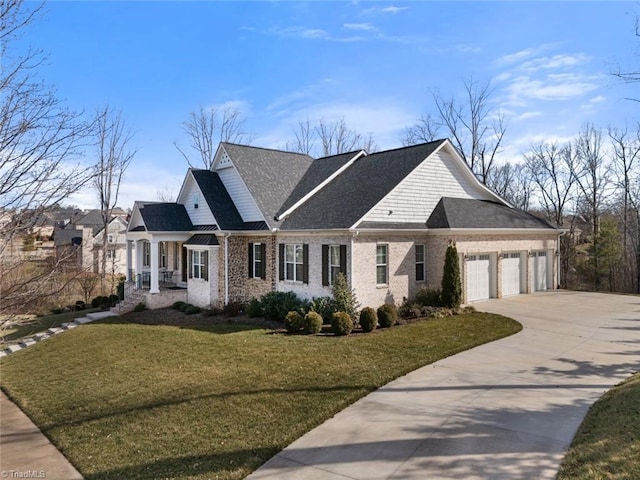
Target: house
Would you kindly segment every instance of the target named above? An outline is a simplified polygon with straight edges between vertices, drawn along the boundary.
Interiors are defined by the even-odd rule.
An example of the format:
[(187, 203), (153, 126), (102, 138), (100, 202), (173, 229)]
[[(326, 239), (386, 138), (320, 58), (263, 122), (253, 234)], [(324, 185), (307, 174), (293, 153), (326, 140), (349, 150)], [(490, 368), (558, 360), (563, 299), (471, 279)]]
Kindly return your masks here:
[(210, 170), (189, 169), (175, 203), (135, 202), (127, 232), (127, 279), (149, 289), (147, 305), (163, 307), (161, 286), (182, 287), (185, 301), (202, 306), (226, 304), (231, 301), (246, 301), (272, 290), (293, 291), (305, 298), (331, 295), (331, 284), (338, 272), (344, 272), (361, 305), (375, 307), (385, 302), (399, 303), (405, 298), (411, 298), (423, 286), (440, 287), (446, 246), (453, 240), (460, 255), (464, 302), (557, 288), (558, 240), (561, 231), (545, 221), (516, 209), (478, 181), (448, 139), (376, 153), (359, 151), (316, 159), (307, 155), (221, 142)]
[[(77, 212), (67, 221), (57, 224), (53, 234), (57, 259), (77, 268), (98, 273), (102, 256), (104, 227), (101, 210), (91, 210), (86, 212)], [(126, 232), (127, 228), (126, 213), (118, 209), (112, 213), (111, 218), (107, 226), (107, 273), (122, 274), (126, 273)]]

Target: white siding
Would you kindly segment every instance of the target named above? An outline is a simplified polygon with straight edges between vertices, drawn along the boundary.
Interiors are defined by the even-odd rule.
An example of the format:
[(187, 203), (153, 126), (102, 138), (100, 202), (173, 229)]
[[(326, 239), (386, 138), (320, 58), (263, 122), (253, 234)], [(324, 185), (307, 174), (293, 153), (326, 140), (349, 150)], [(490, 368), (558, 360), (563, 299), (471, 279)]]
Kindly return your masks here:
[(143, 223), (142, 217), (138, 209), (134, 209), (134, 210), (131, 217), (129, 222), (128, 229), (131, 230), (136, 227), (140, 226), (144, 226), (144, 221)]
[[(220, 169), (217, 172), (242, 218), (244, 222), (261, 221), (264, 219), (253, 198), (237, 171), (234, 167)], [(265, 188), (269, 188), (267, 185)]]
[(363, 221), (387, 222), (425, 222), (428, 218), (439, 201), (443, 196), (459, 198), (476, 199), (489, 199), (488, 194), (484, 192), (468, 178), (450, 154), (442, 150), (430, 156), (402, 181), (380, 202), (369, 212), (364, 216)]
[[(186, 184), (178, 201), (178, 203), (183, 204), (191, 220), (194, 225), (208, 225), (217, 224), (213, 214), (210, 209), (199, 187), (190, 173), (185, 183)], [(198, 208), (195, 208), (195, 200), (197, 196), (198, 202)]]

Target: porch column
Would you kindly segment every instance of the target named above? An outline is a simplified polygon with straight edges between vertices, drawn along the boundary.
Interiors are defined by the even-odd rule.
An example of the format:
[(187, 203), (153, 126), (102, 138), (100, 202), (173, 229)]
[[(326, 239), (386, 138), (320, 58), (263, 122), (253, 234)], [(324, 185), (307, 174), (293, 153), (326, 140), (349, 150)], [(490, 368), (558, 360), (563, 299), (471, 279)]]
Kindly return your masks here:
[(151, 240), (150, 245), (150, 278), (151, 282), (150, 287), (150, 293), (159, 293), (159, 255), (158, 240)]
[(135, 264), (135, 275), (134, 282), (136, 282), (137, 288), (141, 288), (141, 282), (139, 285), (138, 281), (142, 282), (143, 260), (143, 241), (138, 239), (135, 243), (135, 255), (136, 259)]
[(132, 251), (133, 241), (130, 240), (126, 240), (126, 282), (128, 283), (132, 281), (132, 267), (133, 269), (132, 260)]

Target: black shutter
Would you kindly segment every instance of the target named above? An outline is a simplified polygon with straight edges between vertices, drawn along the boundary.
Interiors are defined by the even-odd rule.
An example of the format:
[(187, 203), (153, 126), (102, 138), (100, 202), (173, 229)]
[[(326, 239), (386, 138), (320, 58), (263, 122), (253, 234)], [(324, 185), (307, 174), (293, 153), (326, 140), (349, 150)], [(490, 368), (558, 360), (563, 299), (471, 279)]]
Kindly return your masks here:
[(279, 280), (284, 280), (285, 276), (285, 245), (283, 244), (279, 244)]
[(204, 251), (206, 252), (202, 252), (203, 258), (204, 270), (205, 271), (201, 273), (202, 278), (207, 281), (208, 281), (208, 265), (209, 267), (208, 260), (208, 252)]
[(306, 284), (310, 283), (309, 282), (309, 257), (308, 244), (303, 244), (303, 282)]
[(322, 285), (327, 287), (329, 284), (329, 245), (322, 244)]
[(250, 242), (248, 245), (248, 278), (252, 278), (254, 277), (253, 266), (254, 261), (253, 250), (253, 243)]
[(346, 279), (347, 273), (347, 245), (340, 245), (340, 271), (344, 274)]
[(260, 276), (264, 281), (266, 278), (266, 244), (261, 242), (260, 246), (261, 256), (260, 272)]
[(187, 253), (188, 262), (187, 263), (188, 274), (188, 278), (193, 278), (193, 271), (192, 267), (193, 261), (193, 255), (192, 251), (188, 251), (186, 248), (185, 250)]

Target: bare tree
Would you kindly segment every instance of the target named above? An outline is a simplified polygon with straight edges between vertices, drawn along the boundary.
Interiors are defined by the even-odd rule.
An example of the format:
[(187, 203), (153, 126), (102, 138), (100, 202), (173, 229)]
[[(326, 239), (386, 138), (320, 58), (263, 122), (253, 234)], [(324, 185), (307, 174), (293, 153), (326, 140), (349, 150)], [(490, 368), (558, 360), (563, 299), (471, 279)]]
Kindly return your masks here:
[(132, 134), (125, 124), (120, 110), (116, 111), (107, 105), (97, 110), (95, 115), (96, 139), (96, 162), (93, 183), (99, 202), (103, 229), (100, 265), (100, 281), (103, 294), (107, 275), (108, 228), (112, 218), (112, 211), (117, 205), (121, 184), (126, 171), (130, 164), (136, 152), (131, 146)]
[[(616, 187), (621, 192), (622, 245), (623, 251), (627, 261), (623, 262), (622, 267), (625, 273), (625, 283), (631, 280), (631, 289), (640, 293), (640, 258), (638, 254), (640, 247), (636, 242), (640, 236), (640, 232), (631, 232), (631, 230), (639, 228), (636, 221), (638, 200), (633, 188), (634, 180), (640, 161), (640, 124), (635, 133), (629, 134), (628, 129), (609, 127), (608, 134), (613, 150), (612, 165), (612, 171), (616, 179)], [(630, 242), (631, 237), (634, 241)]]
[[(90, 168), (82, 164), (82, 154), (90, 127), (79, 114), (69, 111), (55, 96), (52, 89), (43, 84), (37, 77), (36, 72), (44, 56), (40, 51), (15, 44), (17, 40), (38, 16), (42, 7), (22, 0), (8, 0), (0, 3), (0, 56), (3, 66), (0, 70), (0, 215), (10, 217), (10, 221), (0, 230), (0, 297), (0, 329), (12, 320), (9, 314), (34, 304), (38, 298), (54, 295), (65, 287), (64, 281), (53, 282), (46, 291), (41, 287), (59, 272), (60, 265), (53, 260), (34, 267), (28, 258), (15, 254), (10, 247), (16, 239), (31, 232), (46, 209), (67, 199), (90, 179)], [(6, 280), (18, 272), (14, 282), (10, 283)]]
[(309, 120), (299, 122), (297, 128), (294, 130), (295, 140), (292, 144), (287, 143), (285, 148), (298, 152), (318, 157), (335, 155), (362, 149), (370, 153), (375, 152), (378, 148), (373, 139), (372, 133), (364, 135), (354, 130), (350, 129), (343, 118), (336, 121), (331, 122), (321, 119), (316, 125), (312, 125)]
[(423, 117), (416, 125), (405, 130), (402, 141), (405, 145), (432, 140), (440, 127), (444, 127), (448, 132), (452, 141), (467, 164), (479, 179), (486, 184), (489, 180), (497, 156), (500, 152), (503, 139), (506, 132), (506, 125), (502, 114), (494, 112), (490, 104), (491, 89), (489, 83), (481, 84), (471, 79), (464, 82), (464, 88), (465, 98), (461, 100), (454, 98), (445, 98), (437, 91), (433, 91), (432, 95), (438, 114), (437, 121), (428, 115)]
[(430, 142), (438, 139), (440, 127), (439, 122), (430, 115), (428, 114), (422, 116), (415, 125), (404, 129), (401, 139), (403, 146), (407, 146)]
[(516, 164), (506, 163), (494, 168), (488, 182), (487, 186), (497, 193), (515, 207), (527, 211), (530, 207), (532, 192), (532, 180), (530, 171), (525, 164)]
[(206, 108), (201, 106), (197, 111), (191, 112), (188, 119), (181, 125), (189, 140), (189, 145), (199, 157), (199, 161), (195, 160), (180, 146), (174, 141), (174, 145), (182, 155), (190, 166), (195, 168), (199, 164), (208, 170), (212, 167), (219, 142), (243, 143), (250, 144), (253, 140), (253, 135), (243, 131), (246, 120), (237, 109), (227, 106), (223, 108), (213, 107)]

